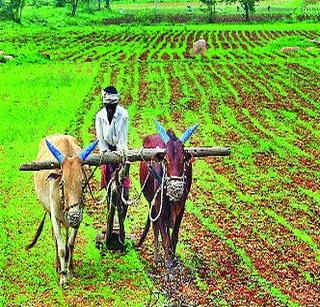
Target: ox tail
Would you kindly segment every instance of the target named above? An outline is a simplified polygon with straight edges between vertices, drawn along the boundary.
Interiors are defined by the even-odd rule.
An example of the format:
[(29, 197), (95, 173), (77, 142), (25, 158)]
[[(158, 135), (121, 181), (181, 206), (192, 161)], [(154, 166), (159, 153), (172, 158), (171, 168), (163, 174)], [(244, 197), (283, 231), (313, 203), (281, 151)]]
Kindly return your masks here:
[(45, 212), (42, 220), (39, 226), (33, 239), (31, 243), (26, 246), (26, 250), (29, 250), (30, 249), (36, 244), (39, 237), (42, 231), (45, 219), (47, 213)]
[(146, 238), (148, 232), (150, 228), (150, 221), (149, 214), (147, 220), (147, 221), (144, 229), (142, 235), (141, 233), (140, 239), (137, 245), (137, 247), (141, 247)]

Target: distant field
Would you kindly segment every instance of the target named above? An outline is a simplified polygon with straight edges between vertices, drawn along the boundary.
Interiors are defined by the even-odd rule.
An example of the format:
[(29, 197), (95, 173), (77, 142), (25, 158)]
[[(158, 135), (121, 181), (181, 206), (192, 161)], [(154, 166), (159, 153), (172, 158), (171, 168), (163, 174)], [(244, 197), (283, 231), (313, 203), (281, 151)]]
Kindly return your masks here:
[[(305, 49), (314, 45), (309, 40), (319, 37), (318, 24), (277, 24), (273, 25), (240, 25), (121, 27), (71, 27), (59, 29), (25, 28), (5, 28), (0, 31), (0, 47), (15, 58), (0, 65), (0, 98), (3, 104), (0, 113), (0, 203), (0, 285), (3, 291), (0, 300), (1, 305), (67, 305), (142, 306), (151, 301), (156, 305), (185, 303), (212, 306), (316, 306), (320, 300), (320, 196), (319, 192), (320, 164), (320, 103), (319, 88), (320, 82), (319, 49)], [(105, 210), (89, 200), (75, 249), (75, 275), (68, 289), (61, 291), (53, 269), (54, 251), (48, 220), (37, 245), (28, 253), (23, 248), (31, 239), (42, 216), (42, 210), (36, 199), (30, 173), (19, 173), (20, 163), (35, 160), (38, 144), (43, 136), (59, 132), (67, 132), (77, 137), (80, 142), (86, 144), (94, 138), (94, 116), (100, 107), (100, 87), (113, 84), (122, 92), (122, 103), (128, 108), (130, 119), (129, 148), (140, 148), (144, 134), (155, 133), (154, 118), (159, 119), (166, 128), (173, 128), (179, 136), (190, 124), (199, 123), (200, 127), (187, 145), (200, 146), (229, 145), (233, 154), (226, 158), (197, 159), (194, 164), (194, 178), (178, 245), (178, 254), (184, 265), (180, 278), (170, 283), (163, 281), (163, 269), (154, 269), (152, 262), (152, 237), (150, 232), (146, 245), (139, 251), (129, 245), (127, 253), (100, 256), (94, 245), (95, 236), (105, 219)], [(131, 207), (126, 224), (127, 231), (139, 235), (146, 219), (147, 203), (142, 201), (136, 206)], [(209, 47), (206, 58), (193, 57), (189, 50), (197, 38), (206, 38)], [(131, 198), (136, 197), (139, 191), (138, 165), (133, 165), (131, 172), (132, 183)], [(280, 49), (286, 46), (300, 46), (300, 51), (290, 55), (281, 53)], [(100, 199), (102, 194), (95, 189), (95, 195)]]

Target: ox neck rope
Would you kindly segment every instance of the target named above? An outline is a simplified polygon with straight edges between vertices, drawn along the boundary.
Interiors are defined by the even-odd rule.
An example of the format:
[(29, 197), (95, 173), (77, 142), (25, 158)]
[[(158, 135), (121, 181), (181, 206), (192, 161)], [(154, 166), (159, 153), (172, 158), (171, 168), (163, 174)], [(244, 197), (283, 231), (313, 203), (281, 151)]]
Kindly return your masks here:
[(91, 174), (90, 173), (89, 179), (87, 176), (84, 170), (82, 169), (85, 179), (86, 180), (82, 187), (83, 194), (84, 192), (85, 194), (85, 190), (86, 186), (88, 186), (90, 194), (92, 198), (95, 203), (98, 203), (94, 196), (93, 197), (93, 193), (91, 187), (89, 183), (90, 179), (93, 177), (95, 172), (100, 164), (100, 161), (98, 165), (98, 167), (97, 165)]
[[(149, 213), (149, 218), (151, 222), (157, 221), (161, 214), (163, 206), (163, 201), (164, 197), (163, 192), (166, 187), (166, 196), (168, 196), (170, 201), (178, 201), (183, 194), (185, 187), (186, 170), (189, 164), (190, 163), (184, 162), (184, 168), (182, 176), (167, 176), (166, 166), (162, 160), (162, 167), (163, 171), (161, 183), (157, 189), (151, 202)], [(154, 219), (152, 216), (152, 210), (155, 204), (155, 202), (159, 192), (161, 192), (160, 204), (160, 208), (158, 214)]]
[(99, 204), (99, 203), (95, 198), (93, 195), (93, 193), (91, 187), (89, 183), (90, 179), (94, 176), (94, 174), (99, 166), (101, 165), (103, 155), (101, 155), (100, 160), (98, 164), (91, 173), (88, 179), (86, 172), (85, 172), (82, 167), (82, 171), (86, 180), (82, 188), (84, 194), (85, 190), (85, 189), (88, 184), (89, 191), (92, 198), (95, 204)]
[[(150, 170), (148, 166), (148, 170), (149, 170), (145, 180), (140, 191), (138, 195), (135, 199), (131, 200), (132, 201), (126, 200), (124, 198), (124, 189), (122, 188), (121, 198), (124, 203), (128, 205), (136, 205), (140, 201), (143, 191), (150, 176)], [(144, 147), (141, 147), (139, 151), (139, 154), (142, 160), (147, 164), (147, 162), (144, 158), (142, 154)], [(151, 163), (152, 165), (152, 160)]]
[[(85, 204), (84, 199), (85, 189), (88, 184), (90, 191), (91, 189), (91, 188), (89, 184), (89, 181), (92, 177), (94, 173), (94, 171), (88, 179), (85, 172), (82, 168), (83, 175), (84, 173), (85, 180), (82, 184), (82, 188), (81, 186), (82, 191), (80, 201), (80, 210), (82, 214), (82, 212)], [(65, 184), (63, 179), (61, 179), (59, 183), (60, 195), (61, 200), (61, 204), (65, 206), (66, 204), (65, 198), (64, 187)], [(63, 211), (68, 211), (68, 210), (77, 206), (79, 204), (75, 204), (63, 209), (65, 210)]]

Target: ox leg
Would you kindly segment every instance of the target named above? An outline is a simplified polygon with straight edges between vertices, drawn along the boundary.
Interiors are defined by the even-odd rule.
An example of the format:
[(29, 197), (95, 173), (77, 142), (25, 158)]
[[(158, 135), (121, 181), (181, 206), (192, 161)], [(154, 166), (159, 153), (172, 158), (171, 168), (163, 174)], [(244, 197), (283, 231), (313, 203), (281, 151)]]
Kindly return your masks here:
[(174, 226), (172, 234), (172, 248), (173, 256), (175, 256), (176, 252), (176, 247), (178, 240), (178, 236), (181, 223), (183, 215), (183, 212), (177, 216)]
[[(154, 243), (154, 247), (155, 249), (154, 260), (155, 264), (161, 263), (160, 262), (161, 260), (159, 248), (159, 239), (158, 241), (159, 234), (159, 229), (158, 222), (154, 222), (156, 223), (153, 223)], [(148, 218), (149, 222), (150, 224), (150, 220)]]
[(69, 257), (69, 249), (68, 244), (69, 232), (69, 228), (66, 228), (66, 234), (65, 249), (66, 253), (65, 251), (65, 257), (66, 265), (67, 265)]
[[(59, 273), (60, 271), (60, 263), (58, 255), (58, 248), (56, 238), (54, 234), (54, 231), (52, 226), (52, 235), (54, 242), (55, 252), (55, 256), (54, 267), (56, 272)], [(50, 218), (51, 220), (51, 217)]]
[(169, 265), (171, 264), (172, 256), (172, 247), (171, 240), (169, 234), (167, 230), (167, 225), (166, 227), (165, 223), (161, 217), (160, 218), (157, 222), (161, 234), (162, 240), (162, 245), (164, 249), (165, 253), (165, 258)]
[(61, 234), (61, 228), (58, 223), (54, 214), (54, 210), (52, 208), (51, 211), (51, 218), (55, 239), (56, 239), (58, 255), (60, 262), (60, 269), (61, 267), (60, 276), (60, 280), (59, 284), (62, 289), (65, 285), (67, 281), (66, 269), (65, 262), (65, 257), (66, 253), (64, 243)]
[(150, 221), (149, 214), (147, 220), (147, 221), (144, 228), (143, 232), (140, 237), (140, 239), (137, 245), (137, 247), (141, 247), (143, 243), (144, 242), (150, 227)]
[(70, 237), (68, 239), (68, 244), (67, 242), (68, 248), (69, 253), (67, 261), (68, 265), (68, 274), (72, 275), (73, 273), (73, 268), (74, 270), (73, 263), (73, 253), (74, 245), (78, 230), (78, 228), (74, 229), (72, 229)]
[(55, 260), (54, 264), (55, 270), (58, 274), (60, 271), (60, 261), (58, 255), (58, 248), (57, 241), (54, 234), (53, 229), (52, 230), (53, 237), (55, 248)]

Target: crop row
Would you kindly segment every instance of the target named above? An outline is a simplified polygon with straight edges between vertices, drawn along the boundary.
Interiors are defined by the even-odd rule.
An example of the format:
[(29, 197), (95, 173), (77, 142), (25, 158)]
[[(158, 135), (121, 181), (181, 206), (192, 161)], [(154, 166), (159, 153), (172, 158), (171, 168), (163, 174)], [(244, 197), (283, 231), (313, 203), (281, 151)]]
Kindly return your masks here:
[[(238, 66), (230, 64), (219, 65), (207, 63), (160, 63), (137, 64), (128, 70), (125, 65), (118, 65), (118, 78), (114, 80), (118, 86), (127, 85), (123, 100), (135, 103), (128, 106), (131, 111), (133, 146), (141, 146), (141, 138), (149, 131), (154, 131), (153, 118), (157, 117), (168, 127), (180, 132), (194, 122), (202, 123), (191, 144), (196, 145), (222, 145), (226, 142), (233, 147), (233, 157), (225, 160), (210, 159), (195, 164), (195, 179), (189, 207), (192, 213), (185, 220), (185, 229), (190, 229), (189, 219), (197, 221), (200, 226), (194, 232), (197, 239), (204, 230), (201, 224), (212, 223), (217, 228), (212, 230), (214, 235), (224, 233), (220, 238), (226, 252), (239, 260), (230, 260), (229, 269), (244, 278), (244, 272), (251, 272), (249, 286), (254, 283), (258, 289), (257, 297), (261, 290), (272, 302), (271, 296), (279, 290), (281, 295), (273, 295), (275, 300), (292, 300), (301, 303), (311, 303), (318, 298), (319, 277), (317, 273), (319, 257), (319, 232), (315, 226), (318, 222), (319, 203), (316, 194), (313, 171), (317, 169), (318, 143), (307, 138), (309, 134), (318, 135), (315, 117), (319, 112), (315, 100), (301, 89), (310, 70), (302, 65), (292, 72), (285, 63), (274, 67), (264, 67), (261, 74), (253, 74), (258, 68), (245, 64)], [(211, 279), (201, 274), (201, 264), (198, 268), (199, 279), (210, 289), (219, 276), (221, 283), (215, 291), (223, 284), (222, 272), (217, 271), (217, 265), (206, 264), (213, 275)], [(205, 246), (204, 242), (193, 241), (189, 245), (187, 239), (182, 238), (183, 246), (190, 256), (195, 249), (205, 259), (209, 260), (196, 246)], [(232, 289), (225, 289), (224, 298), (229, 304), (233, 299), (242, 300)], [(310, 93), (317, 85), (316, 79), (309, 81)], [(248, 301), (251, 292), (247, 289), (243, 298)], [(298, 80), (302, 84), (290, 82), (290, 78)]]
[[(320, 300), (319, 293), (320, 232), (318, 228), (320, 208), (319, 185), (319, 98), (317, 94), (319, 69), (313, 63), (314, 53), (303, 52), (292, 58), (267, 46), (279, 38), (294, 36), (313, 38), (315, 31), (186, 31), (180, 28), (163, 31), (131, 31), (89, 32), (85, 34), (69, 31), (67, 35), (57, 34), (54, 40), (44, 33), (17, 38), (5, 36), (16, 47), (34, 44), (36, 52), (41, 51), (51, 60), (77, 62), (86, 61), (99, 62), (99, 71), (90, 90), (76, 113), (76, 121), (71, 120), (66, 132), (84, 138), (85, 144), (91, 138), (88, 131), (94, 134), (93, 119), (100, 106), (100, 86), (114, 84), (121, 90), (122, 102), (128, 109), (130, 118), (130, 147), (141, 147), (143, 135), (155, 133), (154, 118), (158, 118), (166, 128), (173, 128), (179, 136), (187, 127), (197, 122), (201, 125), (190, 141), (190, 145), (199, 146), (231, 145), (232, 155), (227, 158), (211, 158), (196, 161), (194, 165), (194, 180), (186, 215), (183, 221), (178, 253), (185, 266), (185, 276), (167, 289), (176, 299), (194, 304), (277, 305), (313, 305)], [(138, 234), (146, 219), (147, 203), (143, 202), (138, 207), (131, 207), (126, 224), (127, 230)], [(194, 40), (202, 37), (209, 41), (208, 59), (187, 60)], [(103, 209), (90, 204), (87, 208), (90, 223), (99, 228), (104, 221)], [(132, 165), (132, 198), (139, 190), (138, 165)], [(149, 262), (152, 258), (152, 240), (149, 239), (140, 254)], [(167, 287), (160, 272), (146, 264), (144, 268), (159, 276), (155, 281), (161, 287)], [(99, 281), (111, 277), (100, 273)], [(92, 276), (85, 270), (81, 275)], [(98, 266), (96, 262), (94, 269), (98, 275)], [(88, 240), (79, 236), (80, 242)]]
[[(75, 31), (70, 31), (62, 34), (53, 32), (26, 33), (26, 35), (18, 37), (11, 37), (11, 33), (3, 36), (0, 41), (5, 47), (9, 42), (13, 46), (12, 50), (25, 49), (30, 49), (48, 59), (62, 61), (107, 61), (150, 60), (169, 60), (186, 59), (192, 57), (191, 50), (194, 41), (200, 38), (205, 38), (208, 45), (208, 59), (231, 61), (243, 61), (264, 59), (271, 60), (286, 59), (291, 56), (278, 52), (282, 46), (273, 42), (283, 38), (295, 38), (300, 37), (301, 40), (307, 40), (316, 36), (316, 31), (250, 31), (246, 30), (222, 31), (192, 31), (168, 29), (164, 31), (147, 30), (143, 32), (138, 28), (137, 30), (123, 31), (116, 30), (108, 32), (100, 31), (89, 31), (82, 33)], [(299, 57), (311, 58), (315, 56), (314, 52), (304, 51), (299, 52)]]

